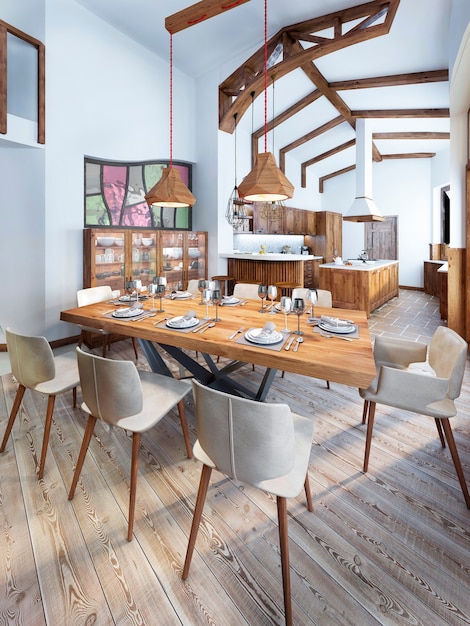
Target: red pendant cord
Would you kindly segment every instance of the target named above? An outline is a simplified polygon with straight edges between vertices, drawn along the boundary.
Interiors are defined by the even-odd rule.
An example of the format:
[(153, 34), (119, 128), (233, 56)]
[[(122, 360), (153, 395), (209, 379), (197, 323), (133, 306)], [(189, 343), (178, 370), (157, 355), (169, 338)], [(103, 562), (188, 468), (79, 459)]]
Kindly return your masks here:
[(170, 168), (172, 167), (173, 153), (173, 35), (170, 31), (170, 80), (169, 91), (170, 89), (169, 98), (169, 107), (170, 127), (169, 131), (170, 147)]
[(268, 106), (267, 101), (267, 63), (268, 59), (267, 52), (267, 8), (268, 0), (265, 0), (264, 3), (264, 152), (267, 153), (267, 110)]

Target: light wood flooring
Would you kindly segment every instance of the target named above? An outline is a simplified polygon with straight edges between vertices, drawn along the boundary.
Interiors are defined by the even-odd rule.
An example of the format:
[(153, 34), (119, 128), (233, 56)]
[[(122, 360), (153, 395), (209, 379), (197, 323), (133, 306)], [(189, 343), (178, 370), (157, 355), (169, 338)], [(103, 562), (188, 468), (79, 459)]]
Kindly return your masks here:
[[(180, 579), (200, 473), (200, 464), (185, 457), (184, 444), (176, 411), (142, 438), (134, 540), (127, 543), (128, 482), (131, 440), (123, 431), (97, 426), (73, 502), (66, 499), (86, 420), (79, 409), (71, 409), (71, 395), (57, 400), (44, 478), (39, 482), (37, 473), (46, 404), (44, 397), (28, 392), (4, 454), (0, 455), (0, 624), (39, 626), (110, 624), (253, 626), (284, 624), (275, 499), (214, 472), (189, 576), (185, 583)], [(316, 424), (309, 471), (315, 512), (307, 511), (303, 494), (288, 503), (293, 608), (295, 625), (400, 625), (433, 626), (470, 624), (470, 520), (448, 451), (440, 446), (433, 420), (393, 409), (378, 407), (368, 474), (361, 473), (366, 428), (361, 425), (362, 405), (357, 390), (333, 383), (328, 391), (323, 381), (287, 373), (276, 377), (267, 401), (287, 401), (294, 411), (311, 417)], [(439, 322), (436, 299), (417, 292), (401, 292), (400, 297), (371, 316), (372, 332), (428, 339)], [(470, 371), (467, 367), (458, 413), (452, 423), (465, 474), (470, 483)], [(0, 432), (2, 436), (16, 389), (10, 374), (0, 378)], [(113, 358), (132, 358), (131, 342), (122, 342), (111, 350)], [(246, 367), (239, 374), (249, 380), (260, 379), (263, 370)], [(193, 442), (196, 437), (191, 400), (185, 401)]]

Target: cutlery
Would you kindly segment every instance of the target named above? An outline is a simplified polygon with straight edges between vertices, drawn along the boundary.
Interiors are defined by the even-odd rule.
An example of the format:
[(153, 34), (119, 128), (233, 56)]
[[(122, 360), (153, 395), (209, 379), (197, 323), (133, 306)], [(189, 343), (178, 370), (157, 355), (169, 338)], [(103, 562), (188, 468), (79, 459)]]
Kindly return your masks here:
[(304, 340), (303, 337), (299, 336), (300, 337), (297, 337), (296, 343), (293, 349), (294, 353), (295, 352), (297, 351), (300, 344), (303, 343)]
[(239, 333), (240, 333), (244, 331), (244, 327), (242, 327), (236, 331), (229, 336), (229, 339), (233, 339)]
[(240, 304), (239, 302), (240, 306), (245, 306), (243, 305), (247, 304), (248, 301), (247, 300), (243, 300), (245, 301), (241, 301)]
[(214, 321), (213, 319), (205, 321), (200, 325), (198, 326), (194, 329), (191, 331), (194, 333), (200, 332), (202, 329), (204, 327)]
[(158, 320), (153, 322), (154, 325), (157, 325), (164, 321), (168, 320), (168, 317), (163, 317), (165, 318), (162, 318)]
[(215, 326), (215, 322), (213, 322), (208, 325), (206, 325), (203, 329), (199, 330), (200, 335), (201, 334), (205, 332), (206, 330)]
[(292, 344), (295, 339), (295, 338), (293, 335), (288, 341), (287, 345), (285, 346), (285, 350), (289, 350)]
[(321, 336), (327, 338), (334, 338), (341, 339), (347, 341), (355, 341), (351, 338), (340, 335), (333, 334), (329, 334), (322, 332), (321, 331)]
[(145, 314), (144, 314), (135, 321), (139, 322), (149, 318), (157, 316), (156, 315), (156, 313), (150, 312)]
[(116, 310), (114, 309), (110, 310), (108, 310), (103, 312), (102, 315), (103, 316), (109, 315), (110, 314), (114, 312)]

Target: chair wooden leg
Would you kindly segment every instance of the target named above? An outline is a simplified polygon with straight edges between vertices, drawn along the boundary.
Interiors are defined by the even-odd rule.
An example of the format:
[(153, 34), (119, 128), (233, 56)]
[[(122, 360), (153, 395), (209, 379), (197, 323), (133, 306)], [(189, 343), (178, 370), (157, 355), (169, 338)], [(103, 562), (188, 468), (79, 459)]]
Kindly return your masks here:
[(73, 408), (76, 408), (77, 400), (77, 387), (74, 387), (72, 391), (73, 397)]
[(368, 400), (369, 406), (367, 424), (367, 429), (365, 450), (363, 467), (363, 471), (367, 473), (370, 453), (371, 442), (375, 415), (376, 403)]
[(104, 335), (103, 338), (102, 357), (105, 358), (106, 356), (106, 352), (108, 341), (108, 335)]
[(0, 449), (0, 452), (3, 452), (4, 450), (10, 434), (18, 412), (20, 406), (26, 389), (23, 385), (19, 385), (11, 411), (8, 423)]
[(138, 360), (138, 352), (136, 338), (134, 337), (132, 337), (132, 341), (135, 355), (136, 360)]
[(81, 447), (74, 474), (71, 487), (69, 493), (68, 499), (71, 500), (73, 499), (77, 483), (81, 472), (88, 448), (94, 429), (97, 419), (93, 416), (89, 414)]
[(285, 376), (285, 371), (283, 370), (281, 374), (281, 378), (284, 378)]
[(205, 501), (209, 484), (210, 477), (213, 469), (206, 465), (203, 465), (198, 492), (194, 511), (193, 518), (183, 570), (182, 577), (183, 581), (187, 578), (194, 549), (198, 531)]
[(129, 508), (128, 531), (127, 540), (131, 542), (133, 535), (133, 531), (135, 510), (136, 494), (138, 474), (139, 454), (140, 448), (141, 434), (134, 432), (132, 438), (132, 457), (131, 464), (130, 487)]
[(80, 333), (80, 334), (78, 342), (78, 347), (81, 348), (83, 341), (84, 337), (84, 334), (83, 329)]
[(288, 528), (287, 511), (286, 498), (277, 497), (278, 520), (281, 561), (281, 565), (283, 584), (284, 597), (285, 617), (286, 626), (292, 626), (292, 614), (291, 597), (290, 574), (289, 553), (288, 536)]
[(308, 472), (307, 472), (304, 484), (304, 486), (306, 497), (307, 503), (307, 507), (310, 512), (313, 512), (313, 503), (311, 495)]
[(363, 425), (366, 424), (367, 419), (367, 415), (369, 408), (370, 401), (366, 400), (364, 402), (362, 419), (362, 423)]
[(439, 418), (435, 418), (435, 422), (439, 436), (442, 447), (445, 448), (446, 444), (444, 434), (442, 428), (441, 420)]
[(326, 384), (326, 386), (329, 391), (330, 388), (330, 383), (327, 379)]
[(41, 456), (38, 476), (40, 480), (43, 478), (44, 469), (46, 458), (51, 427), (52, 423), (52, 419), (55, 401), (55, 396), (51, 395), (48, 398), (48, 403), (47, 407), (46, 416), (43, 439)]
[(467, 507), (470, 509), (470, 498), (461, 463), (455, 442), (449, 419), (445, 418), (440, 420), (445, 434), (454, 465)]
[(187, 424), (186, 416), (185, 411), (184, 402), (185, 401), (181, 400), (177, 403), (181, 424), (183, 434), (188, 458), (192, 458), (192, 449), (189, 437), (189, 432)]

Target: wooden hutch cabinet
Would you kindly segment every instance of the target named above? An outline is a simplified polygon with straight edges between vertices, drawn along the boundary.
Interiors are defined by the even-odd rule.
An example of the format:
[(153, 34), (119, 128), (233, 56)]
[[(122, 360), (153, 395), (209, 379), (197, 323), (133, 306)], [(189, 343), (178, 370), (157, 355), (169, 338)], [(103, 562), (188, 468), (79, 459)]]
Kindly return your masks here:
[(110, 285), (113, 290), (124, 290), (126, 280), (140, 279), (145, 286), (152, 282), (154, 276), (166, 276), (168, 287), (172, 289), (186, 289), (189, 280), (207, 278), (207, 232), (167, 230), (151, 231), (119, 229), (103, 229), (84, 229), (83, 238), (84, 261), (83, 266), (83, 284), (84, 288), (102, 285)]
[(314, 234), (309, 234), (305, 236), (305, 245), (309, 246), (311, 253), (323, 257), (325, 263), (329, 263), (333, 261), (336, 256), (342, 256), (342, 223), (343, 217), (341, 213), (324, 211), (315, 212), (315, 227)]

